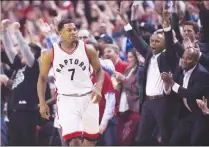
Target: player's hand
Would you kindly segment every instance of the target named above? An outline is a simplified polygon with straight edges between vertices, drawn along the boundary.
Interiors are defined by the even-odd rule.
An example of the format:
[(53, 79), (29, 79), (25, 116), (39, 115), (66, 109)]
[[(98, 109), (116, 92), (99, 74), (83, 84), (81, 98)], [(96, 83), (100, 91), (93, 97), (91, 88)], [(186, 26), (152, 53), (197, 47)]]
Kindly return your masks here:
[(50, 110), (47, 104), (46, 103), (42, 103), (41, 105), (40, 103), (40, 111), (41, 117), (45, 118), (45, 119), (49, 120), (50, 114)]
[(100, 88), (96, 86), (94, 86), (94, 88), (91, 94), (91, 101), (95, 104), (99, 103), (99, 101), (100, 101), (102, 97), (101, 92), (101, 88)]
[(100, 125), (99, 130), (99, 134), (101, 134), (102, 135), (106, 129), (108, 127), (105, 125)]

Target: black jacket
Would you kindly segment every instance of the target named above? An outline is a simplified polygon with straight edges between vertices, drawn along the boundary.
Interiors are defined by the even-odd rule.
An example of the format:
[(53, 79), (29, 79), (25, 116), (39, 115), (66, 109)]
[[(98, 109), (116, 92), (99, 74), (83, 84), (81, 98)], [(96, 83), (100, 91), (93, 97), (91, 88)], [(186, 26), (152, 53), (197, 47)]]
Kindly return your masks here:
[(183, 88), (183, 78), (184, 74), (182, 69), (180, 67), (176, 69), (176, 71), (174, 74), (174, 81), (180, 85), (178, 92), (174, 94), (176, 94), (176, 98), (179, 98), (179, 102), (183, 105), (183, 103), (182, 99), (186, 97), (188, 105), (192, 111), (193, 112), (197, 111), (201, 111), (196, 102), (196, 99), (202, 99), (202, 97), (208, 95), (207, 93), (209, 92), (209, 75), (208, 71), (202, 66), (203, 65), (197, 64), (189, 79), (188, 86), (187, 88)]

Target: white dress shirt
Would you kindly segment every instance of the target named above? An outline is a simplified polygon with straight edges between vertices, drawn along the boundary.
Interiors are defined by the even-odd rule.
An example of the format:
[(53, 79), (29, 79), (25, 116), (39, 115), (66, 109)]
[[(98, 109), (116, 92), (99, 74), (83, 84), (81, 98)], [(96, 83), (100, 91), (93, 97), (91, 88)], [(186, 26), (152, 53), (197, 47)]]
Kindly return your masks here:
[[(152, 56), (151, 60), (150, 58), (149, 68), (148, 66), (147, 76), (146, 91), (146, 95), (150, 96), (163, 95), (163, 91), (166, 93), (164, 94), (168, 94), (171, 92), (165, 90), (163, 80), (162, 81), (161, 76), (157, 60), (158, 56), (162, 53), (158, 53), (158, 54)], [(128, 23), (125, 27), (124, 25), (124, 30), (127, 31), (128, 31), (132, 30), (132, 26)], [(167, 32), (171, 30), (171, 26), (168, 27), (163, 29), (166, 33)]]
[(151, 57), (147, 73), (146, 91), (146, 95), (150, 96), (163, 95), (163, 91), (164, 87), (163, 80), (161, 79), (161, 75), (160, 73), (158, 64), (157, 59), (161, 53), (159, 53), (157, 54), (152, 56), (152, 59)]
[[(193, 68), (186, 72), (184, 72), (183, 84), (183, 88), (187, 89), (190, 77), (196, 66), (193, 67)], [(172, 88), (173, 91), (177, 93), (178, 93), (178, 92), (180, 85), (176, 83), (175, 83)], [(187, 99), (185, 98), (183, 98), (183, 102), (185, 106), (186, 108), (187, 106), (187, 109), (191, 112), (192, 112), (189, 106), (188, 107)]]

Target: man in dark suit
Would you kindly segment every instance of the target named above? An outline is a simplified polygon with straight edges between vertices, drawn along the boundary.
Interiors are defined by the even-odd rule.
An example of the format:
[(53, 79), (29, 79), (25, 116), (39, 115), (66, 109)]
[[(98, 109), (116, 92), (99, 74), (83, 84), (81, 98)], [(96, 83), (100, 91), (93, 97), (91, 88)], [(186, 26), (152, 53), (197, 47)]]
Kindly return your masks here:
[[(198, 32), (198, 27), (196, 23), (194, 22), (185, 22), (184, 25), (184, 39), (182, 44), (179, 42), (181, 42), (176, 35), (178, 34), (174, 32), (173, 31), (173, 35), (165, 38), (165, 42), (171, 42), (173, 39), (173, 43), (175, 44), (172, 45), (173, 49), (175, 49), (176, 52), (180, 59), (181, 58), (184, 52), (184, 51), (190, 48), (197, 48), (195, 49), (199, 50), (199, 63), (205, 68), (209, 71), (209, 48), (207, 48), (207, 44), (203, 43), (202, 43), (199, 41), (195, 40), (195, 33), (193, 32)], [(205, 34), (207, 34), (206, 32)], [(195, 42), (197, 43), (194, 43)]]
[[(184, 22), (182, 26), (183, 28), (183, 35), (181, 36), (179, 29), (179, 20), (178, 15), (174, 12), (173, 16), (172, 17), (172, 27), (174, 30), (175, 31), (177, 40), (176, 41), (174, 45), (174, 47), (178, 53), (178, 54), (181, 58), (186, 48), (184, 45), (184, 42), (182, 45), (182, 36), (184, 40), (188, 38), (191, 40), (191, 44), (200, 50), (200, 58), (199, 63), (202, 65), (209, 71), (209, 26), (208, 28), (209, 23), (209, 19), (205, 19), (208, 18), (209, 18), (209, 11), (206, 7), (203, 1), (196, 1), (199, 11), (199, 16), (202, 28), (203, 37), (201, 40), (200, 35), (200, 29), (197, 23), (192, 21), (188, 21)], [(167, 38), (165, 39), (169, 39), (171, 38)]]
[(176, 108), (177, 109), (179, 108), (179, 120), (172, 134), (171, 138), (169, 142), (170, 145), (201, 145), (199, 141), (202, 134), (206, 128), (207, 125), (202, 112), (197, 105), (196, 100), (202, 97), (205, 93), (206, 89), (208, 89), (209, 83), (209, 73), (202, 65), (198, 64), (199, 53), (195, 48), (190, 48), (185, 51), (183, 55), (182, 60), (181, 67), (177, 69), (173, 77), (167, 73), (161, 73), (165, 85), (165, 89), (168, 91), (172, 89), (172, 96), (179, 100), (179, 107)]
[[(197, 7), (199, 10), (199, 16), (202, 28), (202, 32), (203, 38), (200, 38), (200, 29), (197, 23), (193, 21), (185, 21), (183, 24), (183, 39), (186, 39), (184, 38), (189, 37), (193, 44), (195, 45), (195, 44), (199, 46), (201, 52), (207, 55), (209, 55), (209, 29), (208, 27), (209, 23), (209, 19), (206, 18), (209, 18), (209, 10), (205, 4), (202, 0), (199, 1), (196, 1)], [(177, 27), (179, 26), (179, 22), (177, 21), (172, 23)], [(182, 41), (180, 40), (179, 40), (180, 42)], [(178, 33), (177, 31), (176, 33)]]
[[(165, 72), (172, 72), (176, 68), (177, 64), (175, 53), (171, 46), (174, 42), (165, 42), (165, 37), (172, 37), (172, 32), (169, 26), (169, 22), (170, 14), (165, 9), (164, 16), (164, 23), (163, 25), (165, 29), (163, 34), (163, 31), (158, 31), (151, 36), (150, 41), (150, 46), (144, 41), (140, 35), (136, 33), (136, 31), (132, 29), (132, 26), (128, 23), (123, 14), (120, 14), (122, 20), (124, 21), (125, 25), (124, 27), (137, 51), (145, 58), (145, 67), (143, 85), (142, 91), (143, 93), (143, 97), (141, 100), (141, 116), (137, 134), (137, 144), (142, 145), (155, 145), (159, 142), (164, 145), (168, 142), (169, 131), (167, 125), (169, 118), (167, 113), (168, 111), (167, 99), (164, 90), (163, 82), (161, 78), (160, 73)], [(153, 132), (156, 127), (158, 128), (160, 137), (160, 141), (156, 141), (153, 137)]]
[(206, 53), (204, 54), (209, 54), (209, 49), (208, 44), (204, 43), (203, 43), (196, 39), (198, 38), (197, 35), (199, 32), (199, 27), (197, 23), (192, 21), (186, 21), (188, 22), (184, 22), (183, 27), (183, 37), (184, 39), (188, 37), (189, 37), (189, 38), (196, 47), (199, 46), (201, 52)]

